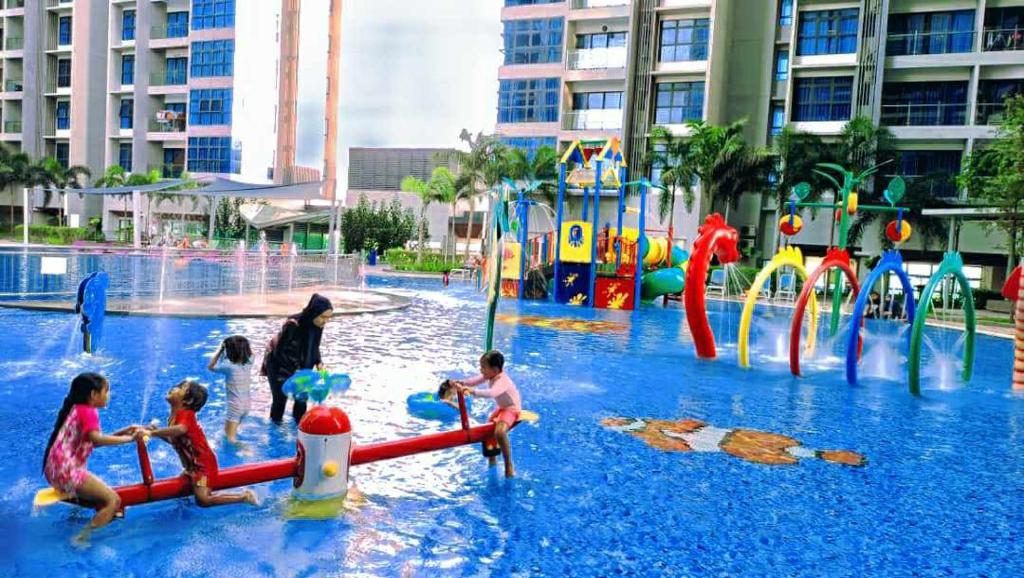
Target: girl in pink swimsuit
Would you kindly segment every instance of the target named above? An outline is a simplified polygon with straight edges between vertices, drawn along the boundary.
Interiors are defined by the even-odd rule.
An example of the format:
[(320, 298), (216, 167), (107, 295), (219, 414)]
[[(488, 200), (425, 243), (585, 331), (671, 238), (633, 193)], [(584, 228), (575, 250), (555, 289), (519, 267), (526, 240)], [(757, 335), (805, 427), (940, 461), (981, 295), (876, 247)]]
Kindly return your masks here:
[[(505, 465), (505, 475), (509, 478), (515, 476), (508, 433), (518, 420), (522, 409), (521, 397), (515, 384), (504, 371), (504, 355), (495, 349), (482, 354), (479, 362), (480, 376), (456, 382), (464, 394), (494, 399), (497, 407), (489, 417), (489, 421), (495, 423), (495, 437), (501, 450)], [(485, 382), (489, 383), (487, 388), (472, 388)], [(488, 459), (492, 467), (496, 462), (493, 456)]]
[(102, 434), (97, 410), (106, 406), (109, 400), (109, 382), (102, 376), (95, 373), (82, 373), (74, 379), (58, 415), (44, 455), (44, 474), (51, 485), (67, 496), (96, 509), (97, 513), (83, 532), (77, 539), (84, 540), (92, 530), (108, 523), (120, 508), (120, 500), (117, 494), (99, 478), (87, 471), (86, 465), (93, 447), (128, 443), (143, 435), (144, 430), (138, 426), (129, 426), (110, 435)]

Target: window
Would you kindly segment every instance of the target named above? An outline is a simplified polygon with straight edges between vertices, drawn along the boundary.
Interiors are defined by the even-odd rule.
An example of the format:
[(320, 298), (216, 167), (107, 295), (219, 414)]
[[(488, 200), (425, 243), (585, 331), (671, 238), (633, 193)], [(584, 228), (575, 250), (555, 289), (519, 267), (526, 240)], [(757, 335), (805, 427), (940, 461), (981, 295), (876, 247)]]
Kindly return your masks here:
[(770, 115), (771, 120), (770, 131), (770, 135), (775, 136), (780, 135), (785, 125), (785, 112), (784, 105), (780, 104), (772, 104)]
[(498, 123), (539, 122), (558, 122), (560, 95), (560, 78), (541, 78), (539, 79), (501, 80), (499, 86)]
[(687, 20), (666, 20), (661, 22), (660, 41), (660, 62), (698, 61), (707, 59), (707, 54), (709, 31), (709, 19), (689, 19)]
[(118, 165), (126, 171), (130, 172), (132, 169), (132, 142), (125, 143), (123, 142), (118, 144)]
[(188, 12), (169, 12), (167, 15), (167, 38), (180, 38), (188, 36)]
[(649, 179), (651, 183), (658, 186), (662, 185), (661, 178), (662, 174), (669, 163), (669, 159), (665, 159), (663, 155), (667, 152), (667, 145), (662, 142), (654, 142), (652, 150), (654, 157), (651, 166)]
[(233, 27), (235, 22), (235, 0), (192, 0), (192, 19), (191, 24), (193, 30)]
[(591, 92), (573, 94), (572, 110), (578, 110), (611, 109), (622, 109), (622, 92)]
[(920, 126), (958, 126), (966, 124), (968, 81), (960, 82), (888, 82), (883, 84), (881, 123), (887, 125)]
[(563, 19), (548, 19), (515, 20), (504, 22), (504, 64), (531, 64), (560, 62), (563, 37)]
[(70, 45), (72, 41), (72, 21), (70, 16), (63, 16), (58, 19), (58, 44), (63, 46), (66, 45)]
[(775, 75), (774, 77), (776, 81), (784, 81), (788, 79), (789, 63), (789, 54), (788, 50), (780, 50), (776, 52), (775, 63)]
[(165, 81), (167, 85), (182, 85), (187, 83), (187, 65), (188, 59), (184, 57), (177, 57), (166, 59), (166, 66)]
[(71, 86), (71, 59), (58, 59), (57, 62), (57, 78), (56, 76), (57, 87), (63, 88)]
[(191, 49), (191, 77), (208, 77), (231, 76), (233, 72), (234, 40), (224, 40), (197, 42), (193, 42)]
[(136, 11), (132, 9), (125, 9), (122, 13), (122, 34), (121, 36), (122, 40), (135, 40), (135, 33)]
[(916, 150), (914, 151), (900, 151), (899, 156), (899, 174), (911, 181), (911, 186), (926, 186), (931, 196), (944, 197), (956, 197), (958, 192), (953, 178), (961, 172), (962, 151), (956, 150)]
[(56, 110), (55, 114), (56, 122), (56, 130), (70, 130), (70, 101), (62, 100), (56, 102)]
[(563, 0), (505, 0), (505, 6), (512, 6), (531, 5), (542, 4), (555, 3), (565, 1)]
[(120, 102), (119, 113), (119, 125), (121, 129), (133, 129), (133, 121), (134, 101), (130, 98), (122, 98)]
[(1019, 6), (1011, 7), (988, 8), (985, 13), (983, 46), (985, 51), (1015, 51), (1024, 50), (1024, 7)]
[(780, 0), (779, 7), (779, 26), (791, 26), (793, 21), (793, 0)]
[(232, 89), (202, 89), (190, 91), (189, 114), (189, 124), (196, 126), (211, 125), (223, 125), (231, 123)]
[(66, 169), (69, 165), (69, 143), (65, 142), (55, 143), (54, 156), (60, 165)]
[(799, 122), (837, 121), (848, 121), (851, 117), (852, 83), (852, 77), (815, 77), (811, 78), (795, 78), (793, 113), (792, 120)]
[(856, 52), (857, 44), (858, 20), (859, 9), (850, 9), (801, 12), (798, 34), (798, 44), (797, 55), (847, 54)]
[(952, 12), (940, 12), (896, 14), (890, 16), (888, 27), (887, 54), (893, 56), (931, 54), (960, 53), (972, 51), (974, 42), (974, 10), (963, 10)]
[(1016, 95), (1024, 94), (1024, 80), (1018, 79), (1007, 79), (1003, 80), (981, 80), (979, 84), (977, 104), (977, 124), (986, 125), (993, 125), (1002, 123), (1005, 108), (1005, 100)]
[(188, 137), (188, 168), (189, 172), (214, 173), (240, 173), (240, 149), (232, 149), (230, 137)]
[(552, 136), (550, 137), (504, 137), (500, 139), (501, 143), (509, 147), (524, 150), (527, 154), (528, 158), (532, 159), (540, 147), (547, 147), (556, 148), (556, 137)]
[(134, 70), (135, 58), (133, 54), (122, 55), (121, 70), (121, 85), (134, 85)]
[(179, 178), (184, 170), (185, 161), (184, 158), (185, 149), (163, 149), (163, 169), (162, 174), (163, 178)]
[(699, 120), (703, 118), (703, 106), (705, 87), (705, 82), (678, 82), (674, 83), (657, 83), (656, 93), (655, 124), (678, 124), (693, 120)]
[(617, 47), (626, 47), (627, 34), (624, 30), (620, 32), (613, 32), (589, 34), (580, 34), (576, 35), (576, 49), (587, 49)]

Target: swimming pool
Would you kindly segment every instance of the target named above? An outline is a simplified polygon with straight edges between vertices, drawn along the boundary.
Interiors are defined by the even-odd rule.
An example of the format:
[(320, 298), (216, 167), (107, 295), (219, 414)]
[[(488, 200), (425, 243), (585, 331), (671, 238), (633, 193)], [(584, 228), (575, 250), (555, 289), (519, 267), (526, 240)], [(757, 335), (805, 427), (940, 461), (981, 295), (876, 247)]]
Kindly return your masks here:
[[(97, 366), (112, 379), (112, 404), (100, 415), (106, 429), (167, 416), (163, 392), (183, 376), (208, 376), (204, 360), (225, 334), (245, 333), (260, 349), (278, 325), (273, 321), (108, 317), (104, 353), (90, 361), (74, 354), (70, 316), (0, 309), (0, 421), (0, 480), (7, 488), (0, 500), (0, 575), (151, 576), (201, 575), (336, 576), (452, 575), (535, 576), (651, 575), (1020, 575), (1024, 568), (1024, 400), (1009, 393), (1012, 342), (979, 336), (975, 378), (963, 387), (939, 388), (927, 380), (922, 398), (910, 397), (903, 381), (866, 377), (857, 388), (846, 385), (838, 359), (808, 363), (805, 378), (793, 378), (767, 335), (754, 336), (754, 370), (737, 368), (735, 345), (738, 305), (716, 303), (709, 313), (720, 342), (718, 361), (697, 361), (681, 309), (646, 309), (636, 314), (568, 308), (551, 304), (503, 302), (495, 335), (528, 407), (542, 415), (539, 426), (521, 426), (512, 434), (518, 477), (508, 482), (486, 466), (477, 446), (355, 467), (352, 478), (370, 502), (332, 521), (290, 521), (283, 517), (292, 485), (287, 480), (257, 487), (264, 505), (201, 510), (185, 500), (142, 506), (95, 535), (91, 549), (78, 552), (68, 541), (90, 516), (60, 505), (32, 517), (30, 497), (42, 484), (40, 457), (56, 411), (74, 373)], [(332, 400), (350, 414), (357, 443), (380, 441), (438, 429), (438, 424), (408, 417), (405, 400), (410, 393), (434, 387), (444, 374), (472, 372), (483, 336), (484, 300), (461, 283), (442, 291), (437, 280), (371, 278), (370, 286), (415, 297), (409, 310), (337, 319), (325, 331), (326, 363), (353, 376), (350, 392)], [(701, 420), (720, 428), (748, 428), (792, 436), (813, 449), (849, 449), (867, 456), (867, 466), (857, 469), (808, 458), (789, 466), (758, 465), (720, 452), (665, 452), (599, 423), (614, 416)], [(244, 453), (226, 448), (219, 433), (225, 409), (224, 389), (218, 384), (200, 418), (224, 465), (294, 455), (294, 428), (274, 429), (264, 422), (270, 396), (264, 384), (255, 387), (256, 417), (243, 425)], [(90, 468), (114, 485), (139, 480), (133, 446), (96, 449)], [(538, 326), (509, 316), (566, 317), (604, 322), (587, 332)], [(177, 461), (167, 445), (149, 443), (157, 477), (177, 474)], [(755, 328), (776, 325), (781, 313), (759, 308)], [(955, 342), (956, 334), (930, 328), (935, 343)], [(878, 323), (870, 329), (883, 335), (900, 329)], [(487, 415), (488, 403), (473, 408), (478, 419)]]

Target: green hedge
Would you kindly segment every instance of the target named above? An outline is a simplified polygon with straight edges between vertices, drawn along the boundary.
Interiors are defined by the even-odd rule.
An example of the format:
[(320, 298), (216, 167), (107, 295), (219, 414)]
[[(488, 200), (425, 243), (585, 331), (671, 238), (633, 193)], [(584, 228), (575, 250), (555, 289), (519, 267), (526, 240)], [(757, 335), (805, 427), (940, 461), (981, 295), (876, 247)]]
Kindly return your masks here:
[[(103, 235), (93, 229), (84, 227), (66, 227), (46, 225), (29, 225), (29, 241), (33, 243), (57, 245), (69, 245), (77, 241), (87, 240), (92, 241), (104, 241)], [(24, 225), (17, 225), (15, 229), (15, 237), (21, 239), (24, 234)]]
[(463, 261), (461, 256), (445, 259), (440, 253), (432, 252), (425, 252), (422, 263), (416, 264), (417, 252), (395, 248), (385, 251), (384, 260), (394, 269), (400, 271), (431, 272), (441, 272), (462, 267)]

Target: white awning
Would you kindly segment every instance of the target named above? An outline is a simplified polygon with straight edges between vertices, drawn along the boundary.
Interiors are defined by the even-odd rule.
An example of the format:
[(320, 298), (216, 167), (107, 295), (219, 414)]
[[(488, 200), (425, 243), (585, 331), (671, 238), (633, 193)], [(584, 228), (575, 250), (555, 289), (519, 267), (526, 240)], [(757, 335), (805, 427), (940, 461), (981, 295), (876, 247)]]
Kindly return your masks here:
[[(92, 195), (125, 195), (137, 191), (141, 193), (160, 192), (164, 194), (188, 196), (220, 196), (257, 199), (290, 200), (312, 200), (321, 198), (322, 181), (316, 181), (286, 185), (245, 183), (217, 177), (207, 180), (166, 179), (153, 184), (105, 188), (96, 187), (82, 188), (48, 189), (54, 193)], [(179, 188), (190, 185), (195, 188)]]

